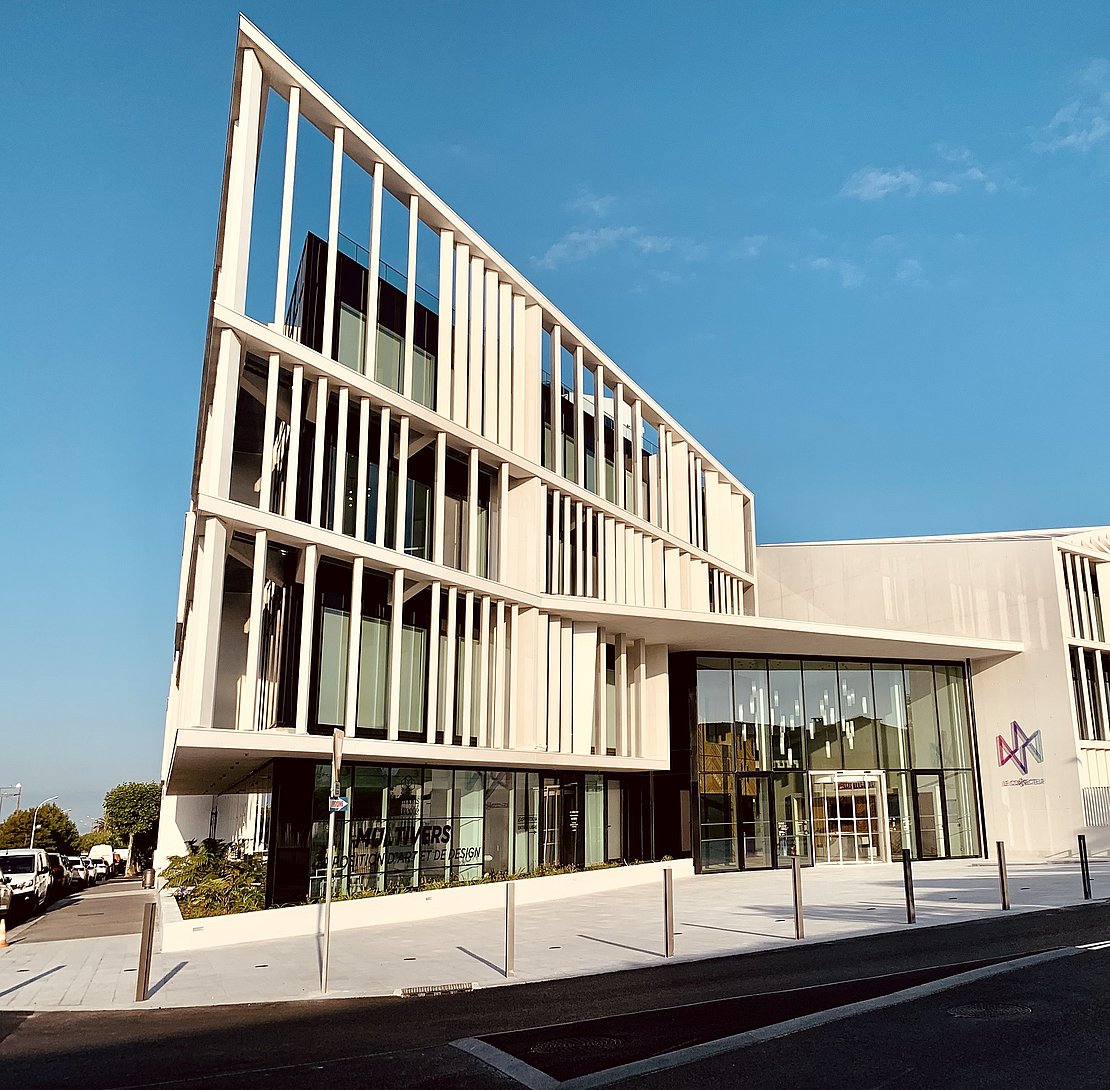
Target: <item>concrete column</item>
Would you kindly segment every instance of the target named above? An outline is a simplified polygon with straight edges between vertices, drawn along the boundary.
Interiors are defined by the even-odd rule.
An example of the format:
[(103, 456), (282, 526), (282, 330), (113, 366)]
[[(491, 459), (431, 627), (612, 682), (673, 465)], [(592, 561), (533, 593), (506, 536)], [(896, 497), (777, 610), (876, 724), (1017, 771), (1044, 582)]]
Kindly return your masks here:
[(446, 451), (447, 447), (445, 432), (436, 432), (436, 452), (434, 490), (433, 536), (432, 543), (433, 550), (432, 561), (438, 565), (443, 565), (444, 542)]
[(469, 333), (467, 425), (470, 430), (478, 433), (482, 433), (483, 407), (483, 299), (484, 259), (472, 255), (470, 265), (469, 302), (470, 306)]
[(431, 594), (427, 661), (428, 667), (426, 706), (425, 739), (428, 744), (435, 744), (438, 715), (439, 675), (440, 658), (442, 585), (438, 580), (431, 583)]
[(436, 392), (435, 408), (440, 415), (451, 417), (451, 363), (453, 332), (453, 278), (454, 232), (446, 229), (439, 232), (439, 299)]
[(643, 432), (642, 401), (638, 398), (633, 401), (632, 410), (633, 485), (633, 499), (632, 510), (637, 516), (644, 517), (643, 490)]
[(225, 498), (230, 495), (230, 488), (236, 411), (242, 360), (241, 343), (231, 330), (225, 329), (220, 332), (216, 371), (211, 403), (204, 431), (200, 479), (200, 491)]
[(326, 419), (328, 400), (328, 380), (321, 376), (317, 381), (316, 392), (316, 410), (314, 452), (313, 459), (313, 475), (311, 483), (311, 505), (310, 520), (313, 526), (323, 527), (322, 510)]
[(468, 372), (470, 295), (471, 291), (469, 245), (461, 243), (456, 246), (455, 315), (453, 366), (454, 387), (451, 414), (454, 421), (466, 427), (468, 419)]
[(498, 443), (505, 447), (511, 447), (513, 399), (514, 395), (512, 355), (512, 322), (513, 296), (510, 283), (500, 283), (498, 290), (498, 387), (498, 420), (495, 438)]
[(366, 306), (366, 343), (364, 355), (365, 375), (376, 380), (377, 372), (376, 365), (378, 302), (384, 165), (378, 161), (374, 167), (372, 186), (368, 284)]
[(248, 631), (246, 663), (236, 726), (240, 730), (257, 730), (258, 689), (260, 670), (261, 633), (267, 550), (267, 533), (259, 530), (255, 535), (252, 570), (252, 583)]
[(355, 521), (355, 538), (361, 541), (366, 540), (367, 503), (367, 494), (369, 459), (369, 439), (371, 416), (371, 404), (369, 398), (363, 397), (360, 401), (359, 427), (357, 458)]
[(408, 457), (409, 451), (409, 417), (403, 415), (400, 420), (399, 459), (396, 506), (395, 549), (404, 556), (406, 541)]
[(342, 533), (344, 528), (344, 516), (349, 407), (349, 388), (342, 385), (339, 390), (337, 428), (336, 462), (332, 501), (333, 513), (331, 529), (338, 533)]
[(463, 659), (461, 671), (462, 675), (461, 681), (462, 701), (460, 729), (463, 746), (474, 745), (473, 730), (473, 622), (475, 594), (469, 590), (463, 598)]
[(511, 647), (508, 672), (507, 747), (511, 749), (515, 747), (517, 739), (516, 716), (517, 700), (519, 684), (519, 660), (522, 647), (519, 618), (519, 605), (513, 603), (510, 608), (508, 639), (507, 646)]
[(198, 559), (198, 575), (193, 607), (193, 627), (200, 635), (199, 677), (200, 689), (196, 720), (198, 727), (214, 727), (215, 692), (218, 669), (224, 581), (228, 536), (226, 527), (216, 518), (206, 518), (204, 524), (204, 532)]
[(362, 622), (361, 613), (365, 562), (363, 558), (359, 557), (353, 560), (350, 617), (348, 635), (347, 687), (344, 722), (345, 734), (349, 737), (354, 737), (356, 733), (360, 663)]
[(508, 554), (509, 547), (508, 534), (508, 506), (510, 486), (509, 463), (502, 463), (499, 468), (498, 479), (497, 538), (496, 567), (495, 574), (497, 581), (503, 583), (507, 582)]
[(344, 129), (337, 127), (334, 131), (329, 214), (329, 228), (324, 303), (322, 346), (322, 354), (329, 359), (335, 358), (334, 327), (337, 262), (339, 239), (339, 223), (344, 135)]
[(418, 232), (419, 218), (419, 197), (414, 194), (410, 196), (409, 207), (405, 333), (403, 348), (402, 395), (412, 399), (412, 379), (414, 352), (414, 339)]
[(494, 632), (494, 648), (492, 729), (490, 733), (489, 744), (498, 748), (507, 746), (507, 736), (505, 718), (506, 648), (506, 609), (504, 600), (497, 600)]
[(262, 452), (262, 463), (259, 506), (262, 511), (271, 512), (274, 462), (274, 452), (280, 364), (280, 357), (276, 354), (270, 354), (267, 381), (266, 403), (264, 409), (264, 430)]
[(308, 713), (310, 701), (310, 693), (316, 592), (316, 578), (319, 559), (319, 551), (317, 545), (308, 545), (304, 551), (304, 571), (298, 678), (296, 701), (296, 734), (306, 734), (308, 730)]
[(273, 323), (275, 330), (283, 331), (288, 288), (288, 272), (294, 188), (298, 126), (300, 109), (300, 87), (291, 86), (288, 98), (288, 115), (283, 187), (275, 297), (275, 306)]
[(390, 659), (388, 700), (387, 709), (388, 739), (395, 742), (399, 737), (400, 686), (402, 632), (402, 610), (404, 598), (404, 569), (398, 569), (393, 572), (391, 598), (391, 620), (389, 646)]
[(622, 508), (627, 508), (625, 473), (624, 432), (624, 417), (625, 413), (624, 396), (624, 384), (618, 381), (614, 387), (614, 467), (615, 503)]
[(560, 325), (554, 325), (550, 335), (550, 348), (549, 367), (551, 375), (550, 391), (551, 449), (551, 458), (549, 466), (555, 473), (564, 474), (563, 442), (561, 402), (561, 367), (562, 333)]
[(483, 416), (481, 430), (483, 435), (496, 441), (499, 418), (498, 327), (498, 275), (495, 269), (485, 269), (484, 328), (484, 364), (483, 368), (484, 390)]
[(383, 406), (380, 412), (380, 429), (375, 525), (375, 544), (386, 547), (387, 537), (385, 522), (390, 444), (390, 410)]
[(574, 377), (574, 387), (575, 431), (574, 435), (575, 463), (574, 479), (580, 486), (585, 487), (584, 401), (584, 354), (582, 346), (576, 346), (574, 353), (575, 364)]
[(450, 586), (447, 592), (447, 640), (443, 666), (444, 678), (443, 690), (444, 694), (442, 715), (444, 738), (444, 744), (449, 745), (453, 744), (455, 709), (457, 641), (457, 603), (458, 595), (457, 588)]
[(287, 518), (296, 519), (297, 490), (299, 474), (300, 444), (303, 413), (304, 366), (297, 364), (293, 369), (290, 422), (290, 438), (286, 477), (283, 515)]
[(595, 456), (595, 480), (597, 494), (603, 499), (612, 501), (613, 497), (608, 494), (606, 479), (605, 433), (605, 369), (603, 363), (597, 362), (594, 370), (595, 426), (594, 430)]
[(478, 450), (473, 448), (469, 451), (468, 478), (468, 516), (466, 545), (467, 549), (467, 571), (471, 574), (477, 574), (478, 522)]
[(483, 596), (478, 600), (479, 618), (479, 641), (477, 709), (478, 719), (476, 733), (479, 746), (487, 748), (490, 744), (489, 706), (490, 700), (489, 686), (490, 673), (491, 597)]
[(216, 287), (216, 301), (240, 313), (245, 313), (256, 168), (261, 135), (261, 115), (263, 99), (263, 77), (260, 64), (253, 50), (244, 49), (239, 94), (230, 134), (231, 151), (224, 214), (223, 232)]

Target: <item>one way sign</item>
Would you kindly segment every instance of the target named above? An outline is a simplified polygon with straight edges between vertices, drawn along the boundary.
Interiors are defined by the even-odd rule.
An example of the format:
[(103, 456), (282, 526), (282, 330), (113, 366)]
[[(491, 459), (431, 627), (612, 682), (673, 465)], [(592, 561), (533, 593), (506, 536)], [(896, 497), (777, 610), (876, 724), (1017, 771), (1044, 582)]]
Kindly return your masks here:
[(329, 796), (329, 813), (342, 813), (346, 811), (348, 807), (348, 801), (345, 796)]

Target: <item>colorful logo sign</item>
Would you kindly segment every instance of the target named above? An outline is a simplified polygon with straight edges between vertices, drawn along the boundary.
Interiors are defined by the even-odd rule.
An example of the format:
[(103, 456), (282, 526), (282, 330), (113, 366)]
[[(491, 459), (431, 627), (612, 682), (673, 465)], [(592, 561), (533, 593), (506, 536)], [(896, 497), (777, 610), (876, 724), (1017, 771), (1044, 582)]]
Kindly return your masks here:
[(1011, 726), (1011, 737), (1009, 741), (1002, 735), (997, 735), (997, 745), (998, 763), (1001, 768), (1012, 761), (1020, 770), (1023, 775), (1027, 775), (1029, 770), (1029, 756), (1033, 757), (1037, 763), (1042, 763), (1044, 758), (1041, 730), (1037, 730), (1028, 735), (1017, 721), (1012, 721)]

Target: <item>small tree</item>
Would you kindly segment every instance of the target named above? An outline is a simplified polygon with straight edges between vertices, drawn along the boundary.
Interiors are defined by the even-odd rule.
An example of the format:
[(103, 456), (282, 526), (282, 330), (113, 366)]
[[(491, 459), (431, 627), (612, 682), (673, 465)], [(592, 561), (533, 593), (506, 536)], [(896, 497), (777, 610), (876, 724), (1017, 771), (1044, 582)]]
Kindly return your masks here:
[(132, 876), (135, 872), (133, 852), (136, 835), (153, 832), (157, 827), (161, 798), (161, 788), (157, 782), (143, 783), (130, 782), (116, 786), (107, 792), (104, 799), (104, 824), (115, 840), (128, 840), (128, 855), (127, 874)]
[(48, 851), (71, 852), (81, 837), (76, 826), (63, 811), (52, 802), (38, 808), (37, 821), (31, 808), (13, 811), (0, 825), (0, 849), (28, 848), (31, 840), (32, 820), (36, 825), (34, 846)]

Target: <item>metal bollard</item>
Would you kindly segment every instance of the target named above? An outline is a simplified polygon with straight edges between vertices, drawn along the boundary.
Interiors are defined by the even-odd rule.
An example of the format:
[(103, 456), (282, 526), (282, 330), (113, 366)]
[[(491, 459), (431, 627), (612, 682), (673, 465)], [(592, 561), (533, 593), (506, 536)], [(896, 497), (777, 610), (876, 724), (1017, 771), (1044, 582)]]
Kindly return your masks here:
[(506, 886), (505, 927), (505, 977), (515, 976), (515, 885), (514, 881), (507, 881)]
[(800, 940), (804, 938), (804, 924), (801, 879), (801, 859), (795, 855), (792, 859), (792, 877), (794, 912), (796, 939)]
[(916, 923), (916, 914), (912, 872), (911, 853), (909, 849), (903, 849), (902, 856), (907, 919), (907, 923), (912, 924)]
[(1081, 833), (1078, 837), (1078, 843), (1084, 900), (1088, 900), (1092, 899), (1092, 889), (1088, 854), (1085, 835)]
[(146, 1001), (149, 983), (156, 909), (156, 904), (152, 902), (144, 905), (144, 912), (137, 972), (135, 1000), (139, 1002)]
[(670, 867), (663, 869), (664, 938), (664, 957), (669, 958), (674, 956), (674, 924), (673, 901), (673, 873)]
[(1010, 902), (1007, 873), (1006, 869), (1005, 846), (1004, 841), (997, 841), (996, 846), (998, 857), (998, 866), (1001, 901), (1001, 909), (1005, 911), (1010, 909)]

